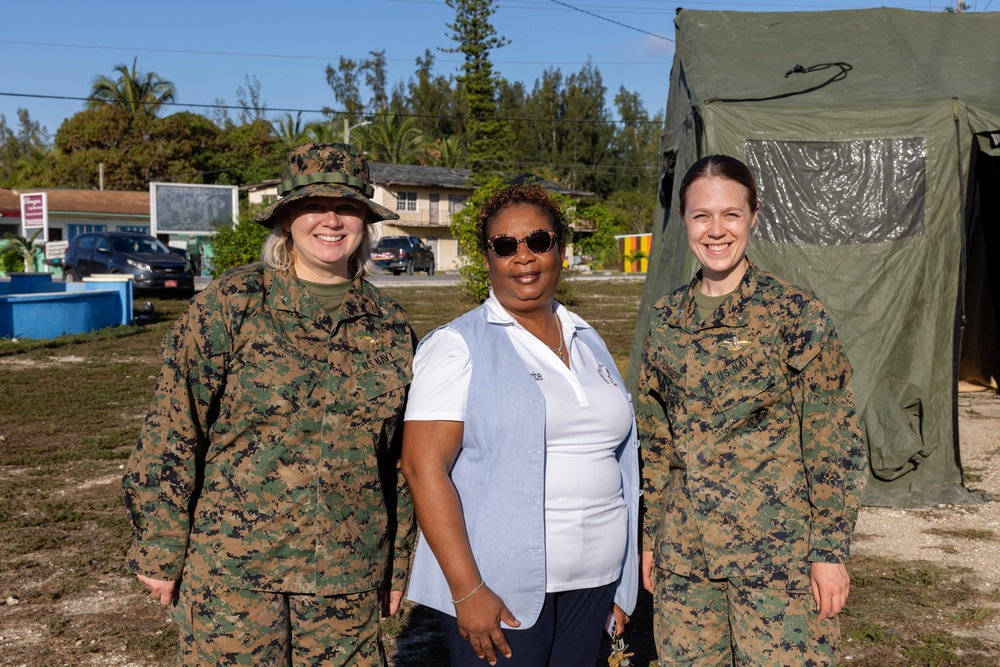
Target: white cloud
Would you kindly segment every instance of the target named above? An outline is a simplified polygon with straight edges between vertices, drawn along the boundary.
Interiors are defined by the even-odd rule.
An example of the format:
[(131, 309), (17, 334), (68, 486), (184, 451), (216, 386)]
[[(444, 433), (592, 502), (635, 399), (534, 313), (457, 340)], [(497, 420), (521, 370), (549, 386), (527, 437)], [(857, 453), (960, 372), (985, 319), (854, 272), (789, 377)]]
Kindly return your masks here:
[(641, 42), (643, 52), (646, 54), (659, 56), (670, 55), (674, 54), (674, 43), (660, 38), (649, 35), (650, 36), (644, 36)]

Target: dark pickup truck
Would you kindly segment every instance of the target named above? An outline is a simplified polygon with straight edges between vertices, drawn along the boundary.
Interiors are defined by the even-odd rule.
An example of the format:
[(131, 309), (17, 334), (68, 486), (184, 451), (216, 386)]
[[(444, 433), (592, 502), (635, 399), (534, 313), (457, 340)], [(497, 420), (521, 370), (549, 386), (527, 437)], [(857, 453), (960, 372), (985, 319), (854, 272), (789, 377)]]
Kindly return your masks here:
[(371, 253), (371, 260), (378, 266), (397, 275), (404, 272), (408, 275), (412, 275), (415, 270), (426, 271), (428, 275), (434, 275), (435, 267), (435, 260), (432, 250), (418, 238), (411, 236), (388, 236), (380, 239)]

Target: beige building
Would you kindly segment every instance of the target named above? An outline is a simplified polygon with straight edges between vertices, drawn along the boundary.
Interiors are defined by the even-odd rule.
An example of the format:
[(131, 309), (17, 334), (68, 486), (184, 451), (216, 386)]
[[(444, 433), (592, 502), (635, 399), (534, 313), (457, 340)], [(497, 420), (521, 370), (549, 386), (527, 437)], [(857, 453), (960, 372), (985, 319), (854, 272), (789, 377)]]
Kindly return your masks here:
[(470, 172), (466, 170), (412, 165), (396, 165), (373, 163), (371, 167), (372, 179), (376, 187), (375, 200), (400, 214), (399, 220), (379, 223), (377, 231), (379, 236), (405, 235), (418, 237), (428, 245), (434, 253), (436, 268), (440, 270), (458, 269), (459, 245), (450, 230), (451, 215), (461, 209), (473, 190), (467, 183)]

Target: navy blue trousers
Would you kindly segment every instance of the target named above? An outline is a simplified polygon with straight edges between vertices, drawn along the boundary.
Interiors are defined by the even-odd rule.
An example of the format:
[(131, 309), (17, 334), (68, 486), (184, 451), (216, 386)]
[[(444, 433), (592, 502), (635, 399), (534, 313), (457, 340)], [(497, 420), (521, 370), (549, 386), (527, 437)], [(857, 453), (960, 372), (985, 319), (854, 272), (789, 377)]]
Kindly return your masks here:
[[(618, 582), (601, 587), (546, 594), (539, 618), (532, 627), (525, 629), (504, 629), (504, 634), (513, 653), (509, 660), (497, 651), (498, 667), (590, 667), (596, 664), (602, 640), (607, 636), (604, 629)], [(488, 667), (487, 661), (477, 657), (470, 644), (460, 637), (456, 619), (448, 614), (440, 613), (443, 631), (449, 650), (452, 667)]]

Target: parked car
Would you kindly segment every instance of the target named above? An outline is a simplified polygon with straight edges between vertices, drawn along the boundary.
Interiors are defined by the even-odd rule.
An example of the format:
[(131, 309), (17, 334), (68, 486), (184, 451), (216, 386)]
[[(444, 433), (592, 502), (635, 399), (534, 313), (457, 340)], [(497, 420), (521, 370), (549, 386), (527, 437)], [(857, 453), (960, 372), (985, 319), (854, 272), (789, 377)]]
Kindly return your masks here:
[(428, 275), (434, 275), (435, 267), (435, 260), (432, 250), (417, 237), (409, 236), (388, 236), (380, 239), (371, 254), (371, 259), (376, 265), (397, 275), (405, 271), (406, 275), (412, 275), (415, 270), (427, 271)]
[(134, 276), (133, 283), (135, 291), (149, 291), (170, 292), (188, 296), (194, 293), (194, 278), (189, 261), (154, 237), (145, 234), (130, 232), (92, 232), (78, 235), (71, 240), (62, 263), (64, 281), (71, 282), (97, 274), (129, 274)]

